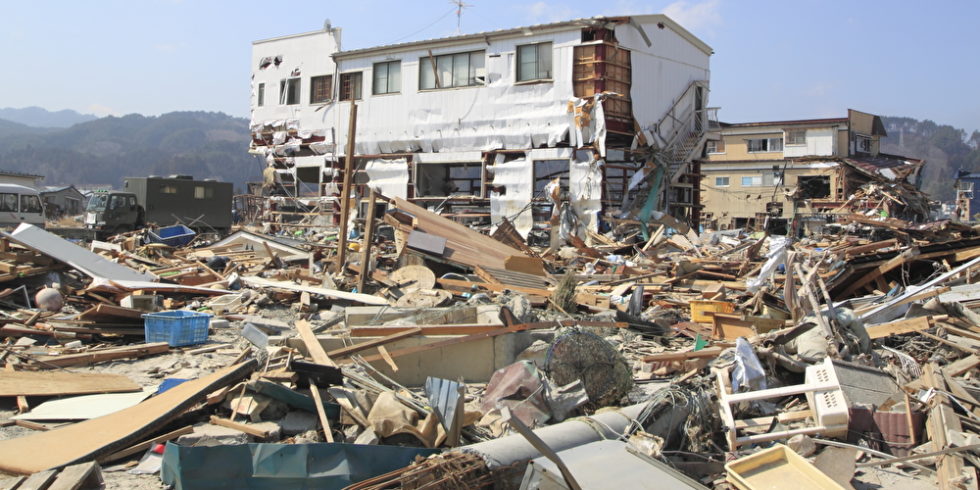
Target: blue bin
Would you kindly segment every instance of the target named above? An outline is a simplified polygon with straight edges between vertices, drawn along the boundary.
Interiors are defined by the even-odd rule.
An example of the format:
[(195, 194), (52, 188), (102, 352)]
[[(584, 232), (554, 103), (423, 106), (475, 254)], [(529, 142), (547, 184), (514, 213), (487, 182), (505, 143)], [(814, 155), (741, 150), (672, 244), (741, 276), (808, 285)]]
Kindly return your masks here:
[(141, 315), (144, 319), (145, 339), (146, 343), (157, 342), (167, 342), (171, 347), (175, 347), (199, 344), (207, 341), (210, 321), (213, 315), (185, 310), (176, 310)]
[(186, 245), (192, 241), (196, 237), (196, 232), (189, 228), (183, 225), (176, 225), (162, 228), (155, 232), (151, 230), (147, 232), (152, 242), (161, 243), (174, 247), (178, 247)]

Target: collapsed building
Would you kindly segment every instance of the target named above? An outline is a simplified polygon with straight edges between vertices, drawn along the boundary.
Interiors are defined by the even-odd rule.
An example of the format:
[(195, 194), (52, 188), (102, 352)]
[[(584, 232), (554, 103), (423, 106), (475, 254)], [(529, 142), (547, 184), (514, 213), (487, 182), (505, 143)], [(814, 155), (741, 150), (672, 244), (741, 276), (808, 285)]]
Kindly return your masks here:
[(562, 218), (584, 238), (585, 230), (598, 231), (599, 213), (644, 222), (667, 213), (689, 222), (698, 222), (698, 177), (691, 164), (716, 124), (715, 109), (707, 107), (712, 48), (664, 15), (597, 17), (345, 51), (341, 47), (341, 30), (326, 24), (323, 30), (253, 42), (251, 151), (263, 156), (287, 198), (298, 198), (324, 212), (339, 212), (345, 172), (352, 178), (352, 194), (364, 198), (368, 185), (390, 198), (403, 198), (472, 225), (496, 225), (507, 219), (525, 239), (536, 228), (550, 228), (565, 201)]
[(703, 226), (715, 229), (746, 228), (768, 229), (781, 235), (816, 224), (832, 222), (839, 216), (854, 213), (921, 221), (929, 216), (929, 200), (919, 189), (919, 179), (925, 160), (886, 154), (879, 151), (880, 139), (886, 132), (879, 116), (849, 109), (847, 117), (838, 118), (728, 124), (723, 122), (719, 139), (707, 141), (704, 159), (698, 164), (703, 177), (701, 197)]

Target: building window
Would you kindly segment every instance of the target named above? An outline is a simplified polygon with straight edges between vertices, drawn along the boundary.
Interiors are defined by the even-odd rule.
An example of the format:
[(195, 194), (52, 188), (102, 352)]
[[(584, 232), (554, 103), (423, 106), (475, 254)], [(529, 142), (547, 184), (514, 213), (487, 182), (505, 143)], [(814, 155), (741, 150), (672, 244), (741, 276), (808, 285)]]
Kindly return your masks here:
[(525, 45), (517, 47), (517, 82), (537, 80), (548, 80), (552, 79), (552, 43), (549, 42), (535, 44)]
[(162, 186), (161, 187), (161, 193), (164, 194), (177, 194), (177, 187), (174, 185), (164, 185)]
[(862, 135), (855, 135), (856, 147), (856, 151), (864, 153), (872, 153), (872, 140), (870, 137)]
[(340, 93), (339, 98), (341, 101), (354, 100), (360, 100), (362, 97), (362, 72), (354, 72), (350, 73), (343, 73), (340, 77)]
[(372, 93), (376, 95), (381, 94), (390, 94), (400, 92), (401, 83), (400, 76), (400, 61), (385, 62), (375, 63), (373, 67), (373, 78)]
[(741, 177), (741, 187), (756, 187), (762, 185), (762, 175), (755, 175), (753, 176), (745, 176)]
[(257, 106), (264, 106), (265, 90), (265, 83), (261, 83), (258, 85), (257, 98)]
[(467, 162), (465, 163), (447, 163), (443, 164), (427, 163), (420, 163), (415, 165), (415, 197), (448, 197), (455, 194), (471, 195), (481, 193), (481, 188), (483, 167), (481, 162)]
[(280, 92), (279, 105), (294, 105), (299, 104), (300, 98), (300, 78), (291, 78), (287, 79), (280, 80)]
[(203, 186), (195, 186), (194, 191), (194, 198), (197, 199), (204, 199), (205, 197), (205, 187)]
[(312, 104), (316, 104), (329, 102), (331, 100), (332, 92), (332, 75), (326, 75), (320, 76), (311, 77), (310, 102)]
[(434, 57), (420, 57), (419, 68), (419, 84), (420, 90), (461, 87), (482, 85), (486, 82), (485, 51), (480, 51), (442, 55)]
[(793, 130), (786, 132), (786, 145), (806, 145), (806, 130)]
[(708, 140), (706, 143), (706, 152), (709, 154), (718, 154), (725, 153), (725, 147), (724, 140)]
[(760, 138), (756, 139), (746, 139), (748, 152), (777, 152), (782, 151), (783, 143), (783, 138)]
[(780, 185), (782, 184), (782, 177), (776, 172), (764, 172), (757, 175), (741, 177), (741, 186), (744, 187), (763, 187), (761, 186), (770, 187)]
[(718, 187), (728, 187), (730, 184), (730, 177), (725, 176), (727, 177), (715, 177), (715, 186)]

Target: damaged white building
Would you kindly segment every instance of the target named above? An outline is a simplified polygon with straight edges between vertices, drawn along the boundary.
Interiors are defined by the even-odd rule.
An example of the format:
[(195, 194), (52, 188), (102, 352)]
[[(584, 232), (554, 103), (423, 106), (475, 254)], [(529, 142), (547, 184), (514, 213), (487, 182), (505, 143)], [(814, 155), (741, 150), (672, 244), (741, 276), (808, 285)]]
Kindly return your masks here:
[(327, 24), (323, 30), (253, 42), (251, 152), (264, 155), (289, 192), (326, 199), (339, 198), (346, 163), (349, 126), (354, 125), (353, 177), (352, 198), (365, 197), (367, 184), (389, 197), (401, 197), (468, 222), (495, 226), (506, 217), (525, 239), (534, 230), (545, 230), (558, 219), (581, 234), (598, 228), (600, 212), (608, 222), (622, 219), (646, 222), (667, 213), (697, 223), (697, 170), (690, 165), (715, 127), (714, 109), (707, 107), (710, 47), (664, 15), (598, 17), (346, 51), (341, 49), (340, 29)]

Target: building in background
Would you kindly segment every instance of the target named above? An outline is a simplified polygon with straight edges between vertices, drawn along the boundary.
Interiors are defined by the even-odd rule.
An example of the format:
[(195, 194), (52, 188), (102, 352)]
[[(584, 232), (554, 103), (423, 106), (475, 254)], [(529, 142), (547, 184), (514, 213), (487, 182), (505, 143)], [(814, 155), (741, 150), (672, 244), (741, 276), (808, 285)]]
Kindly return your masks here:
[(55, 219), (64, 216), (76, 216), (83, 213), (87, 200), (83, 193), (72, 185), (67, 186), (48, 186), (41, 190), (40, 195), (41, 199), (44, 204), (46, 218)]
[(0, 183), (9, 184), (14, 184), (39, 189), (39, 182), (44, 179), (44, 176), (6, 170), (0, 169)]
[(329, 25), (319, 31), (254, 42), (252, 59), (251, 152), (262, 155), (279, 174), (283, 190), (294, 195), (339, 196), (346, 159), (351, 106), (357, 104), (354, 155), (354, 195), (364, 197), (367, 183), (389, 197), (401, 197), (465, 220), (495, 226), (507, 218), (525, 239), (533, 229), (546, 230), (559, 214), (585, 237), (585, 230), (597, 231), (600, 212), (617, 208), (616, 218), (634, 218), (646, 222), (663, 212), (697, 222), (697, 172), (692, 166), (711, 130), (714, 110), (707, 107), (711, 48), (664, 15), (643, 15), (627, 17), (597, 17), (347, 51), (341, 50), (340, 30)]
[(853, 213), (918, 220), (925, 219), (929, 213), (927, 198), (918, 191), (918, 178), (924, 164), (922, 160), (879, 153), (879, 139), (886, 134), (880, 117), (855, 110), (848, 110), (848, 116), (840, 118), (722, 124), (720, 139), (707, 142), (700, 168), (702, 176), (701, 186), (702, 224), (713, 229), (748, 228), (784, 233), (792, 226), (807, 221), (825, 222), (833, 216)]

